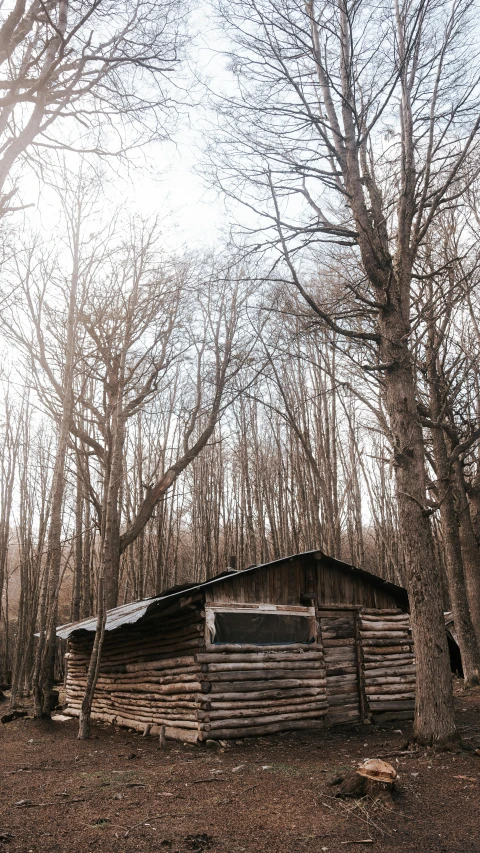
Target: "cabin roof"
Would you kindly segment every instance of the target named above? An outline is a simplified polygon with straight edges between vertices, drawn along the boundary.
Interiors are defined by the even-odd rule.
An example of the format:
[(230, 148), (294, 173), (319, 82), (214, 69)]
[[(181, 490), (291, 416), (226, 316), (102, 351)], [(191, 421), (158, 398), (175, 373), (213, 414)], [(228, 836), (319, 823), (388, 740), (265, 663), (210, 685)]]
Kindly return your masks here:
[[(408, 606), (408, 598), (405, 588), (389, 582), (366, 570), (356, 567), (338, 559), (330, 557), (320, 550), (317, 549), (285, 557), (259, 565), (254, 565), (242, 570), (228, 570), (205, 582), (179, 585), (164, 590), (160, 596), (135, 601), (107, 611), (105, 630), (112, 631), (124, 625), (137, 623), (150, 611), (155, 608), (172, 603), (186, 593), (204, 589), (232, 577), (238, 577), (264, 568), (307, 557), (326, 560), (330, 565), (339, 571), (360, 577), (378, 588), (382, 588), (401, 600)], [(77, 631), (95, 632), (96, 628), (96, 616), (59, 626), (56, 630), (57, 636), (65, 640)]]

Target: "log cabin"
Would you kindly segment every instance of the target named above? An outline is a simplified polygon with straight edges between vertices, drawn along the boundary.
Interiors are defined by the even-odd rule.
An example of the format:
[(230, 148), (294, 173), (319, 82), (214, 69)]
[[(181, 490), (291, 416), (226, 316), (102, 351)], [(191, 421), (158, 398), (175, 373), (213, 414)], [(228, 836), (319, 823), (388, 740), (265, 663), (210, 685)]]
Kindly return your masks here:
[[(318, 728), (346, 723), (412, 718), (414, 709), (415, 659), (409, 620), (407, 592), (401, 587), (315, 550), (238, 571), (231, 570), (203, 583), (175, 587), (156, 597), (108, 610), (104, 643), (91, 718), (182, 741), (198, 742), (268, 734), (288, 730)], [(79, 716), (96, 623), (94, 618), (58, 627), (57, 636), (68, 640), (65, 714)]]

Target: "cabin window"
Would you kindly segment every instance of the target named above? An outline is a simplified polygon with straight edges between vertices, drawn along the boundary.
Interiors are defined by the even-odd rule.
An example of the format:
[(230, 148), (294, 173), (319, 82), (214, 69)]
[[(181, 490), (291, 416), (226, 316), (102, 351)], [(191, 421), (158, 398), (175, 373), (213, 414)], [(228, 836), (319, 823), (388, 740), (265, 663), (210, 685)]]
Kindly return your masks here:
[(244, 608), (223, 608), (207, 609), (206, 616), (210, 643), (218, 644), (246, 644), (263, 645), (308, 644), (316, 641), (316, 620), (313, 608), (298, 608), (294, 611), (286, 609), (278, 610), (272, 606), (269, 610), (258, 607)]

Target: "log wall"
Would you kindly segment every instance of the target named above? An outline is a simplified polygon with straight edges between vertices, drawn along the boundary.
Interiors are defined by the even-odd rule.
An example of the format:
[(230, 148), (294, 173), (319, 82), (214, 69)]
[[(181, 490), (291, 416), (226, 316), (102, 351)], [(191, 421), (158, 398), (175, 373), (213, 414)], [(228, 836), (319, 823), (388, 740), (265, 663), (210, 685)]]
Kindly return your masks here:
[(274, 733), (282, 730), (322, 727), (327, 708), (326, 679), (322, 645), (316, 643), (307, 645), (293, 644), (282, 646), (211, 646), (195, 657), (204, 671), (204, 689), (209, 689), (202, 701), (203, 718), (210, 726), (208, 735), (200, 733), (199, 740), (233, 738)]
[[(326, 559), (311, 556), (296, 558), (226, 578), (164, 609), (154, 609), (133, 625), (122, 625), (106, 634), (92, 713), (93, 718), (155, 733), (164, 728), (166, 737), (194, 741), (233, 738), (360, 721), (371, 715), (376, 719), (412, 716), (414, 705), (415, 665), (408, 615), (399, 609), (393, 592), (367, 580), (362, 575), (340, 570)], [(205, 606), (212, 604), (271, 604), (297, 607), (310, 596), (316, 601), (319, 631), (317, 643), (266, 646), (250, 645), (211, 645), (205, 629)], [(69, 640), (67, 687), (67, 713), (79, 715), (93, 639), (92, 633), (76, 631)]]
[[(133, 626), (125, 626), (105, 634), (99, 675), (92, 708), (92, 718), (127, 726), (142, 731), (157, 730), (164, 725), (166, 737), (180, 737), (185, 740), (197, 740), (199, 730), (206, 727), (199, 720), (202, 691), (202, 677), (201, 666), (196, 660), (196, 654), (204, 645), (204, 611), (198, 605), (166, 616), (143, 620)], [(69, 643), (66, 689), (67, 713), (78, 716), (85, 688), (87, 671), (93, 640), (92, 634), (72, 636)]]
[(349, 722), (353, 723), (361, 720), (360, 688), (355, 631), (356, 610), (320, 610), (318, 618), (324, 650), (326, 669), (326, 682), (328, 705), (326, 720), (327, 725)]
[(415, 701), (415, 660), (409, 615), (397, 610), (388, 612), (364, 611), (359, 614), (359, 620), (362, 667), (367, 708), (376, 721), (392, 719), (408, 719), (413, 717)]

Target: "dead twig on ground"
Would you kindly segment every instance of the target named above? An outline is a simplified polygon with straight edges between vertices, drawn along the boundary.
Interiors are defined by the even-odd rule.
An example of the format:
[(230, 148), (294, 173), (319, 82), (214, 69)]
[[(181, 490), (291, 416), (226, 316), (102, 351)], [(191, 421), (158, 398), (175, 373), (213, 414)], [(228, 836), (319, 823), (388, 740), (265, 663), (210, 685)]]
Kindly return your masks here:
[(19, 801), (13, 804), (16, 808), (29, 808), (54, 806), (58, 806), (60, 801), (62, 805), (68, 805), (81, 802), (85, 802), (85, 799), (79, 798), (74, 799), (65, 799), (54, 801), (42, 803), (34, 803), (27, 800)]

